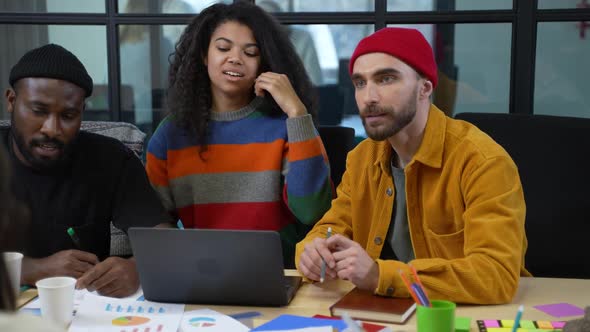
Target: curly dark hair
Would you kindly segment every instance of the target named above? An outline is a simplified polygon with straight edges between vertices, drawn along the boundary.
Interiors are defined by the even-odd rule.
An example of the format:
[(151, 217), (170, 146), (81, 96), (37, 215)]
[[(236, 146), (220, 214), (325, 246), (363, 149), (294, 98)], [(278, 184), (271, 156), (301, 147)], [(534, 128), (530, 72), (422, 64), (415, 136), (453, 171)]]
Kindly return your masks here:
[[(232, 4), (215, 4), (207, 8), (195, 17), (186, 28), (176, 44), (169, 72), (168, 106), (176, 124), (180, 127), (195, 135), (201, 147), (206, 149), (208, 132), (208, 123), (212, 101), (210, 79), (203, 60), (208, 51), (211, 37), (216, 28), (229, 21), (235, 21), (250, 28), (259, 47), (261, 59), (260, 72), (270, 71), (286, 75), (300, 99), (314, 119), (316, 118), (316, 97), (314, 89), (302, 63), (289, 39), (289, 35), (286, 29), (270, 15), (258, 6), (244, 2), (237, 2)], [(271, 116), (284, 114), (270, 94), (265, 94), (266, 105), (265, 109)]]

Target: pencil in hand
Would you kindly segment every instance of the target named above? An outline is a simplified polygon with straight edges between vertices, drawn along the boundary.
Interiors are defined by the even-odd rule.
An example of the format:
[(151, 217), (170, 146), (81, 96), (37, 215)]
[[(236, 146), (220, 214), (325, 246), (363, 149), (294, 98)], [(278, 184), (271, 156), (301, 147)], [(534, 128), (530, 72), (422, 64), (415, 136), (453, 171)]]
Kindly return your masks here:
[[(324, 259), (322, 258), (321, 268), (320, 281), (322, 283), (323, 283), (325, 279), (326, 267), (326, 263)], [(326, 235), (326, 239), (328, 239), (331, 235), (332, 231), (331, 227), (329, 227)]]

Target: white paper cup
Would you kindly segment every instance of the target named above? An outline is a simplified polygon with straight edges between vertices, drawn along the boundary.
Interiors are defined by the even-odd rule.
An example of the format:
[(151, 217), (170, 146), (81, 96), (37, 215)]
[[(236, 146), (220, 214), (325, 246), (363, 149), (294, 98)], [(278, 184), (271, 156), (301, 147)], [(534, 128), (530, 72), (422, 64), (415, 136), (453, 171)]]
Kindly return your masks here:
[(69, 277), (51, 277), (37, 281), (36, 286), (38, 290), (42, 317), (61, 327), (66, 327), (70, 324), (73, 316), (74, 293), (75, 289), (76, 279)]
[(6, 252), (2, 254), (7, 268), (8, 275), (15, 297), (18, 298), (20, 291), (21, 268), (22, 264), (23, 254), (16, 252)]

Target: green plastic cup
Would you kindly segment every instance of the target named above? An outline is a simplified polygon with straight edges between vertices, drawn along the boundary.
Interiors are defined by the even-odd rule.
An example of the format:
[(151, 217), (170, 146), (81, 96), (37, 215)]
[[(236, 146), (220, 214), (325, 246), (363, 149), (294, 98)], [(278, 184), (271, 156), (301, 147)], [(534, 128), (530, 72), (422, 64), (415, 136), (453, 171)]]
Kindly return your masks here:
[(432, 300), (432, 307), (427, 307), (420, 305), (417, 306), (417, 328), (418, 332), (454, 332), (455, 312), (456, 304), (450, 301)]

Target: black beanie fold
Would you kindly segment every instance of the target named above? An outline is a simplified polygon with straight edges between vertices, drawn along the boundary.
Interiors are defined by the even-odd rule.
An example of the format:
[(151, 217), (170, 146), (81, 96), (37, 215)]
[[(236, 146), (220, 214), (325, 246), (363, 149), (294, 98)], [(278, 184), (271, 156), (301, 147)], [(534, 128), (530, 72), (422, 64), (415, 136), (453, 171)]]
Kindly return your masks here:
[(9, 84), (13, 87), (16, 82), (22, 78), (37, 77), (50, 78), (62, 80), (70, 82), (82, 88), (88, 98), (92, 93), (93, 87), (93, 83), (92, 79), (87, 72), (84, 66), (76, 56), (61, 46), (54, 44), (50, 44), (31, 50), (24, 55), (11, 70), (9, 77)]

